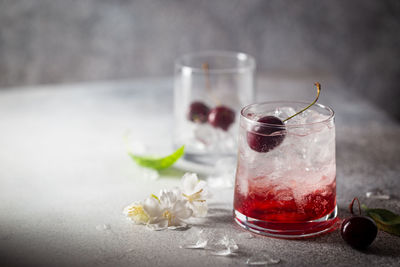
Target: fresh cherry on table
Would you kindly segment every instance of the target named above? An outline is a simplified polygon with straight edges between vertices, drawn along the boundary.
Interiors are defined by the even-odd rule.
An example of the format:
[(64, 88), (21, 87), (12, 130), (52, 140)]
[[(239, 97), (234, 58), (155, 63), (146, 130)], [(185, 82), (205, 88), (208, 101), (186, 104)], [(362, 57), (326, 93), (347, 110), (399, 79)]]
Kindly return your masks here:
[[(376, 223), (370, 218), (365, 216), (361, 216), (361, 212), (360, 205), (358, 198), (354, 198), (349, 207), (350, 211), (353, 216), (344, 220), (341, 226), (341, 236), (348, 244), (354, 248), (359, 249), (365, 249), (370, 246), (375, 239), (377, 235), (378, 229)], [(359, 207), (359, 211), (360, 215), (354, 215), (353, 210), (353, 205), (355, 200), (357, 200)]]
[(189, 105), (188, 119), (191, 121), (198, 123), (203, 123), (207, 122), (209, 113), (210, 111), (209, 107), (202, 102), (198, 101), (194, 101), (196, 102), (192, 102), (190, 106)]
[(235, 112), (231, 109), (229, 107), (223, 106), (218, 106), (214, 108), (213, 108), (208, 115), (208, 121), (212, 126), (216, 128), (220, 128), (226, 131), (227, 131), (231, 124), (234, 122), (235, 118)]
[(284, 132), (276, 135), (272, 135), (273, 133), (284, 130), (284, 123), (278, 118), (274, 116), (264, 116), (256, 121), (259, 122), (269, 124), (264, 126), (255, 126), (252, 131), (247, 132), (247, 141), (250, 148), (258, 152), (265, 153), (269, 151), (277, 146), (281, 144), (285, 136)]

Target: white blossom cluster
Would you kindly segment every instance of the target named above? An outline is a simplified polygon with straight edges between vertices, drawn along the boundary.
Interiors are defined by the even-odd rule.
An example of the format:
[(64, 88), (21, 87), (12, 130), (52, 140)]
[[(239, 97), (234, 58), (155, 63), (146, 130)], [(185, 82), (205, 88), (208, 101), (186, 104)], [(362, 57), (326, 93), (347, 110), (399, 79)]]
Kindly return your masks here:
[(174, 188), (169, 190), (165, 189), (161, 190), (158, 196), (154, 195), (154, 194), (142, 201), (133, 203), (125, 208), (122, 212), (131, 220), (137, 224), (142, 224), (153, 230), (174, 229), (185, 227), (187, 227), (185, 221), (191, 217), (206, 217), (208, 210), (206, 199), (210, 196), (206, 186), (206, 182), (199, 180), (196, 174), (192, 173), (186, 173), (181, 180), (181, 186), (178, 188)]

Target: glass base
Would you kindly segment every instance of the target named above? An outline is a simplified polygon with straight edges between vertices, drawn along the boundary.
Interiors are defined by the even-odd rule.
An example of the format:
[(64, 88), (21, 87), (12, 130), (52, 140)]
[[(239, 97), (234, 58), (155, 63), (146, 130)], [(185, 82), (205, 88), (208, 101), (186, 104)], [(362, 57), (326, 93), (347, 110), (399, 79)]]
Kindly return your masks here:
[(246, 216), (234, 209), (234, 218), (237, 224), (246, 229), (252, 232), (263, 235), (278, 238), (290, 239), (303, 238), (313, 237), (322, 234), (328, 233), (334, 230), (338, 227), (337, 205), (334, 210), (329, 214), (317, 220), (310, 221), (304, 222), (288, 223), (276, 222), (269, 222), (256, 219)]

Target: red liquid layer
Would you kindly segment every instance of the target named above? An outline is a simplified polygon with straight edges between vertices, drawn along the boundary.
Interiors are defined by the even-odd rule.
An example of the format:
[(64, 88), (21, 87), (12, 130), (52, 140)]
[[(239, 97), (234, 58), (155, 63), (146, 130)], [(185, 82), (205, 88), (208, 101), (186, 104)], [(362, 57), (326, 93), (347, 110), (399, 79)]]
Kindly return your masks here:
[(335, 182), (323, 186), (318, 189), (301, 196), (294, 196), (292, 189), (283, 189), (275, 185), (267, 186), (262, 188), (256, 187), (249, 184), (248, 192), (246, 196), (240, 193), (237, 184), (235, 189), (234, 208), (241, 213), (246, 216), (263, 221), (279, 223), (298, 223), (317, 220), (331, 213), (336, 208), (336, 183)]

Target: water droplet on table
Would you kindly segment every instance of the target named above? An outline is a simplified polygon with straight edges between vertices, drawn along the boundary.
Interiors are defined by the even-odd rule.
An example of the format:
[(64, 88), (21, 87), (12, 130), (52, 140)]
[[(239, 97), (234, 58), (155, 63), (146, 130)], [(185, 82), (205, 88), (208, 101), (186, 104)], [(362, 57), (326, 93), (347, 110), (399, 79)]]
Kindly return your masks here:
[(102, 225), (97, 225), (96, 228), (98, 231), (102, 231), (111, 230), (111, 226), (108, 224), (100, 224)]
[(245, 232), (238, 234), (239, 238), (250, 239), (256, 238), (255, 237), (252, 233), (248, 232)]
[(275, 258), (270, 256), (270, 255), (265, 254), (263, 255), (256, 255), (251, 257), (246, 260), (246, 264), (248, 265), (259, 266), (271, 265), (280, 263), (280, 259)]

